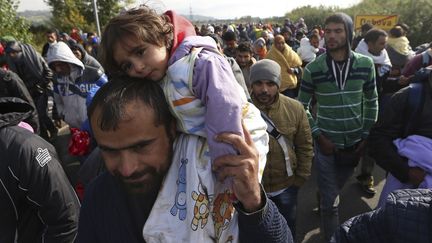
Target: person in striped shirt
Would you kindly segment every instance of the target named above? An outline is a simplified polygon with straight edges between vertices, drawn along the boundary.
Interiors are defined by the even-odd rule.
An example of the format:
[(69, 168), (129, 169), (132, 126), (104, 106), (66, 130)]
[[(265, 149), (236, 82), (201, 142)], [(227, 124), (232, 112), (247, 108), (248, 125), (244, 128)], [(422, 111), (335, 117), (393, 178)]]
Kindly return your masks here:
[[(338, 214), (339, 193), (346, 181), (352, 176), (354, 169), (363, 153), (366, 139), (370, 129), (377, 119), (378, 106), (374, 64), (371, 58), (351, 51), (350, 44), (353, 38), (353, 26), (352, 19), (344, 13), (337, 13), (328, 17), (325, 22), (325, 38), (327, 51), (305, 67), (298, 99), (304, 106), (308, 114), (313, 137), (315, 142), (315, 161), (318, 173), (317, 177), (320, 196), (321, 223), (325, 238), (328, 242), (339, 223)], [(316, 98), (317, 111), (316, 118), (312, 117), (309, 111), (309, 106), (312, 97)]]

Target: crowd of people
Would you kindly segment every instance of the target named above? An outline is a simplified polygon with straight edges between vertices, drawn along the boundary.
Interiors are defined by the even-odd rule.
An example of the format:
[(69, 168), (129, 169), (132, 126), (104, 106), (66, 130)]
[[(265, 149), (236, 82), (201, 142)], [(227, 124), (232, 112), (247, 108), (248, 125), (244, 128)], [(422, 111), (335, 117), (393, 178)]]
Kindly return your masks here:
[[(297, 205), (299, 190), (310, 177), (313, 165), (317, 180), (317, 198), (321, 222), (320, 231), (325, 242), (432, 242), (431, 196), (432, 116), (430, 111), (432, 80), (432, 42), (417, 50), (412, 49), (408, 40), (409, 27), (401, 23), (386, 31), (365, 23), (356, 37), (351, 17), (343, 13), (335, 13), (323, 20), (323, 24), (309, 29), (302, 17), (295, 24), (288, 18), (278, 25), (256, 24), (196, 25), (171, 10), (161, 14), (144, 5), (124, 12), (108, 21), (100, 38), (93, 33), (83, 34), (75, 28), (68, 34), (53, 30), (46, 31), (46, 42), (40, 55), (30, 44), (22, 43), (10, 36), (0, 37), (0, 207), (5, 214), (0, 220), (0, 242), (296, 242)], [(375, 163), (388, 172), (377, 208), (343, 222), (339, 222), (339, 195), (345, 184), (359, 166), (358, 181), (365, 193), (373, 198), (377, 192), (372, 174)], [(81, 163), (75, 184), (69, 181), (55, 148), (58, 129), (66, 126), (71, 130), (68, 152)], [(50, 98), (53, 102), (52, 113), (48, 108)]]

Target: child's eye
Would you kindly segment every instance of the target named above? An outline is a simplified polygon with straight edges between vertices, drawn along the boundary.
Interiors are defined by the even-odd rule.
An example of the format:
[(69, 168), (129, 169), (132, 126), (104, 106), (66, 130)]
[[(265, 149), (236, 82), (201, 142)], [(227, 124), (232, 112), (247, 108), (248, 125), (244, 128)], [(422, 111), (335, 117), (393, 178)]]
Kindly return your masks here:
[(135, 54), (138, 56), (143, 56), (145, 52), (145, 50), (143, 47), (142, 49), (138, 49)]

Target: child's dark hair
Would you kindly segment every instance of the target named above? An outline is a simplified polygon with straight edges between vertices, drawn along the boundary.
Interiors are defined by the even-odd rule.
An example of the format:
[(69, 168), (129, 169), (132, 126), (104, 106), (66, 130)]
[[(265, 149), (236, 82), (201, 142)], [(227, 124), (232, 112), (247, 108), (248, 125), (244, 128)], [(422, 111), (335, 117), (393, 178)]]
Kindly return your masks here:
[(143, 5), (138, 8), (129, 10), (111, 19), (105, 27), (103, 32), (99, 57), (102, 65), (111, 74), (120, 73), (122, 72), (120, 68), (116, 63), (113, 56), (114, 45), (126, 38), (135, 37), (139, 40), (162, 47), (163, 45), (170, 51), (173, 40), (173, 27), (168, 16), (166, 15), (159, 15), (152, 9), (147, 6)]

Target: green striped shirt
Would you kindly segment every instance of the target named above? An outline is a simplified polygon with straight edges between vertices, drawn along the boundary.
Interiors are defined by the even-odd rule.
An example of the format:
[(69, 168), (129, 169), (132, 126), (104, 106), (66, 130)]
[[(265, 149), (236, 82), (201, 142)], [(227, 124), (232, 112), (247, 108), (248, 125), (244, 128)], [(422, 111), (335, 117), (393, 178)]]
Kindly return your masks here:
[[(375, 75), (375, 70), (373, 62), (370, 58), (360, 54), (352, 52), (350, 59), (351, 65), (350, 65), (345, 86), (341, 89), (338, 85), (334, 77), (330, 58), (326, 53), (321, 55), (317, 59), (306, 66), (304, 72), (298, 99), (304, 106), (307, 112), (312, 132), (313, 137), (316, 138), (322, 133), (329, 139), (339, 148), (349, 147), (367, 137), (370, 129), (377, 119), (378, 109), (378, 105)], [(309, 106), (312, 96), (315, 96), (317, 101), (317, 115), (315, 121), (312, 117), (309, 110)]]

